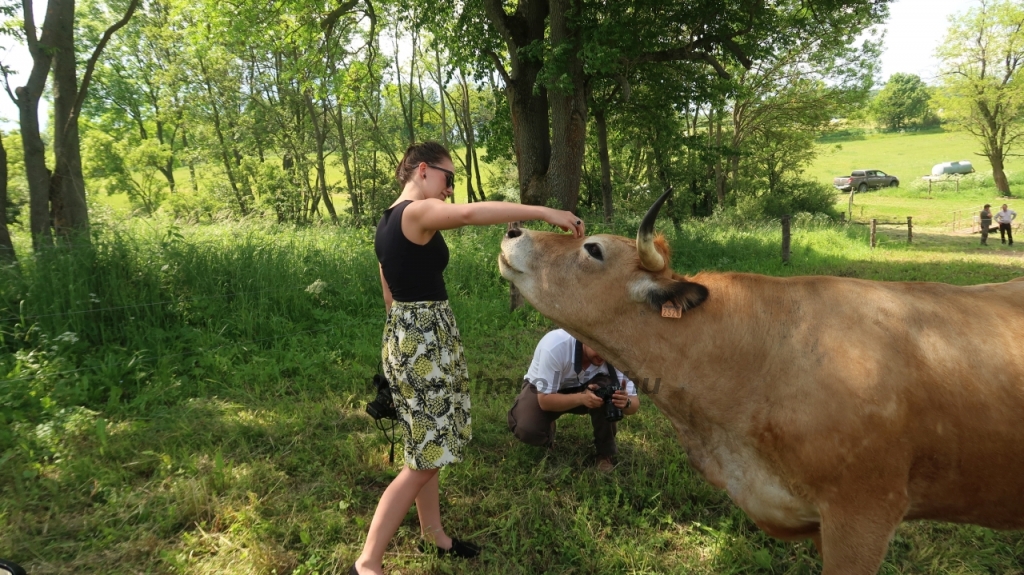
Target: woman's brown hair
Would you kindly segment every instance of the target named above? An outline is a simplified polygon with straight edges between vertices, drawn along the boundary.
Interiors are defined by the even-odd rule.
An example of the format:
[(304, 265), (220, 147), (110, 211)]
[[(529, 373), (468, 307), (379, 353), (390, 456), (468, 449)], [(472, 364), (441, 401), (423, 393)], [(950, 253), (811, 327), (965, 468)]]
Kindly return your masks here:
[(428, 141), (417, 144), (414, 144), (408, 147), (402, 159), (397, 166), (395, 176), (400, 186), (404, 186), (411, 177), (418, 165), (422, 162), (429, 164), (435, 164), (443, 159), (451, 160), (450, 153), (444, 146), (437, 142), (433, 141)]

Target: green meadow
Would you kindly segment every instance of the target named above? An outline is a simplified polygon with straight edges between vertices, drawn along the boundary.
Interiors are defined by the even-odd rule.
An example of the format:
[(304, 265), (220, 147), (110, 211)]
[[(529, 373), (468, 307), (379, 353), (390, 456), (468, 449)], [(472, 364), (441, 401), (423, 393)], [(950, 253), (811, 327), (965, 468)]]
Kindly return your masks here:
[[(370, 229), (276, 225), (258, 221), (183, 226), (164, 218), (126, 219), (121, 212), (99, 205), (93, 211), (93, 246), (78, 253), (60, 249), (22, 259), (20, 272), (0, 271), (0, 555), (21, 562), (33, 574), (344, 574), (359, 552), (378, 498), (402, 465), (400, 447), (391, 465), (386, 441), (363, 410), (373, 391), (384, 313)], [(453, 256), (445, 278), (464, 341), (472, 381), (474, 434), (464, 463), (446, 468), (441, 475), (442, 510), (450, 534), (482, 544), (483, 556), (467, 563), (420, 555), (416, 511), (410, 511), (384, 559), (391, 573), (805, 574), (822, 568), (811, 543), (781, 543), (762, 534), (724, 493), (710, 486), (690, 467), (667, 420), (649, 402), (619, 426), (619, 467), (608, 476), (595, 472), (588, 419), (562, 418), (556, 448), (550, 452), (518, 443), (507, 430), (505, 418), (538, 339), (554, 326), (530, 307), (508, 312), (508, 285), (497, 274), (500, 226), (446, 232)], [(896, 227), (882, 232), (877, 248), (869, 248), (866, 227), (798, 215), (793, 222), (792, 261), (782, 264), (778, 224), (690, 221), (675, 229), (662, 220), (677, 271), (740, 270), (779, 276), (823, 274), (891, 281), (924, 280), (966, 285), (1009, 280), (1024, 274), (1024, 262), (1016, 248), (976, 246), (977, 238), (945, 232), (941, 215), (948, 207), (975, 205), (994, 191), (980, 184), (923, 198), (911, 187), (855, 195), (864, 217), (913, 216), (925, 222), (911, 245)], [(916, 522), (899, 527), (882, 569), (887, 574), (1024, 574), (1024, 540), (1020, 534), (952, 524)], [(867, 156), (872, 138), (850, 140), (813, 167), (830, 178), (840, 165), (899, 170)], [(941, 133), (878, 137), (874, 147), (939, 152)], [(627, 219), (604, 231), (633, 236), (638, 222)], [(26, 236), (16, 236), (19, 254), (29, 253)], [(942, 159), (963, 159), (961, 147)]]

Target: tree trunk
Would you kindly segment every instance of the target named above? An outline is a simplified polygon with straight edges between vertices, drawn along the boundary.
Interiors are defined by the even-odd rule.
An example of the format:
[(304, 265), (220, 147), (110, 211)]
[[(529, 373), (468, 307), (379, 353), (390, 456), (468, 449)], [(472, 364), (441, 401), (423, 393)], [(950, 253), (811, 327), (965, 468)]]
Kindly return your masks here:
[(1001, 196), (1010, 197), (1011, 192), (1007, 177), (1004, 170), (1004, 155), (1001, 147), (993, 147), (990, 152), (989, 160), (992, 167), (994, 183)]
[(603, 207), (605, 223), (611, 224), (613, 216), (612, 189), (611, 180), (610, 159), (608, 149), (606, 117), (603, 109), (599, 109), (595, 111), (595, 119), (598, 133), (599, 155), (601, 167), (601, 183)]
[(509, 100), (512, 119), (513, 137), (519, 180), (521, 200), (523, 204), (544, 205), (548, 197), (547, 180), (547, 173), (550, 162), (551, 146), (549, 139), (549, 124), (546, 89), (539, 87), (534, 94), (534, 87), (539, 66), (535, 70), (527, 71), (521, 78), (506, 85), (506, 96)]
[(198, 188), (195, 167), (193, 157), (188, 151), (187, 130), (183, 129), (182, 136), (182, 144), (183, 150), (186, 154), (190, 177), (190, 181), (193, 193), (198, 193)]
[(355, 188), (353, 176), (350, 163), (348, 144), (344, 124), (345, 120), (344, 115), (339, 104), (335, 121), (337, 130), (339, 137), (339, 146), (341, 153), (343, 169), (345, 174), (347, 188), (350, 201), (352, 216), (358, 227), (359, 224), (360, 208)]
[(7, 218), (8, 176), (8, 164), (6, 151), (0, 137), (0, 263), (5, 264), (16, 264), (17, 260), (12, 241), (8, 228)]
[(473, 184), (473, 168), (474, 138), (470, 105), (468, 83), (460, 69), (460, 80), (462, 96), (462, 107), (464, 138), (466, 146), (465, 159), (467, 186), (468, 194), (473, 202), (478, 201), (474, 193)]
[(318, 190), (326, 208), (331, 217), (333, 223), (337, 225), (339, 223), (333, 203), (326, 185), (326, 174), (324, 146), (326, 139), (326, 133), (318, 117), (318, 111), (314, 105), (311, 98), (308, 93), (304, 96), (306, 104), (314, 130), (314, 136), (316, 145), (317, 161), (316, 167), (317, 173)]
[(479, 165), (477, 148), (474, 146), (472, 153), (472, 159), (475, 169), (476, 178), (477, 182), (477, 186), (481, 200), (483, 201), (487, 201), (487, 197), (486, 197), (482, 183), (481, 175), (481, 171)]
[(438, 86), (441, 124), (441, 143), (447, 149), (449, 145), (448, 142), (448, 132), (445, 101), (444, 94), (446, 90), (439, 48), (440, 42), (435, 42), (435, 56), (437, 67), (437, 82)]
[(717, 204), (719, 208), (723, 207), (725, 202), (726, 186), (726, 175), (722, 150), (723, 139), (722, 124), (722, 112), (720, 108), (716, 113), (714, 121), (715, 137), (715, 144), (717, 152), (714, 168), (715, 174), (715, 184), (717, 199)]
[(53, 118), (54, 180), (51, 184), (55, 200), (52, 205), (54, 232), (59, 235), (68, 236), (74, 230), (88, 228), (88, 220), (84, 194), (84, 182), (81, 175), (81, 164), (77, 120), (74, 116), (74, 106), (78, 93), (74, 31), (75, 5), (74, 0), (61, 0), (55, 3), (55, 13), (47, 15), (56, 17), (52, 79), (53, 85)]
[(46, 166), (45, 147), (41, 137), (38, 116), (38, 104), (52, 65), (52, 47), (56, 18), (45, 19), (41, 35), (37, 38), (32, 0), (22, 0), (23, 19), (27, 45), (33, 60), (33, 66), (28, 80), (25, 85), (15, 90), (19, 112), (19, 119), (22, 136), (25, 167), (29, 187), (30, 205), (30, 228), (34, 249), (39, 250), (52, 244), (49, 209), (50, 173)]
[(580, 16), (582, 0), (551, 0), (550, 21), (550, 36), (553, 51), (566, 51), (566, 68), (571, 80), (571, 92), (549, 91), (549, 101), (551, 109), (552, 137), (551, 162), (547, 177), (547, 184), (551, 195), (557, 198), (562, 209), (576, 212), (582, 173), (583, 156), (585, 149), (587, 110), (586, 83), (582, 62), (579, 57), (582, 41), (580, 32), (572, 21)]
[[(399, 58), (399, 40), (400, 30), (396, 23), (395, 32), (395, 68), (398, 94), (398, 98), (401, 108), (406, 130), (409, 138), (409, 145), (416, 144), (416, 139), (414, 121), (413, 95), (412, 79), (408, 82), (409, 86), (409, 100), (407, 104), (403, 88), (401, 68)], [(413, 39), (415, 50), (415, 35)]]
[(26, 86), (17, 90), (26, 174), (29, 186), (30, 204), (30, 228), (33, 241), (33, 247), (37, 250), (52, 244), (49, 209), (50, 179), (50, 171), (46, 166), (45, 147), (40, 134), (38, 118), (38, 92), (34, 96)]
[(1007, 178), (1007, 174), (1004, 170), (1004, 162), (1002, 162), (1002, 154), (1001, 150), (997, 153), (993, 153), (989, 161), (992, 165), (992, 179), (995, 183), (995, 189), (999, 190), (999, 194), (1010, 197), (1010, 182)]
[(504, 82), (512, 120), (513, 138), (519, 180), (521, 203), (543, 206), (548, 198), (547, 175), (551, 157), (547, 90), (536, 82), (544, 61), (520, 49), (532, 44), (544, 42), (549, 8), (548, 1), (519, 2), (514, 15), (507, 15), (502, 0), (483, 0), (487, 17), (505, 42), (512, 69), (506, 70), (496, 54), (491, 53)]

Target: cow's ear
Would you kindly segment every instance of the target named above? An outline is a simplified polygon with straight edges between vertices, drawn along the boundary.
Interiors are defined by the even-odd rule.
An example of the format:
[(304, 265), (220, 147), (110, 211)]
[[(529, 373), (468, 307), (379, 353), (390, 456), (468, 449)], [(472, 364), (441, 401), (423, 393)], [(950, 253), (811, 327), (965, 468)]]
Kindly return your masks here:
[(633, 282), (631, 288), (632, 296), (635, 301), (648, 303), (656, 311), (661, 311), (664, 304), (670, 301), (685, 311), (695, 308), (707, 299), (709, 292), (705, 286), (689, 281), (658, 277), (645, 276)]

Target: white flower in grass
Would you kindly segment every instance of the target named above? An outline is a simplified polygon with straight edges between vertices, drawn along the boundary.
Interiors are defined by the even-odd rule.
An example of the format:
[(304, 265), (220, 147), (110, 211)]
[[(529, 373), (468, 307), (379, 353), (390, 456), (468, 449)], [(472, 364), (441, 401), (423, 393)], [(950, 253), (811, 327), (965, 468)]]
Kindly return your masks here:
[(71, 332), (65, 332), (56, 338), (56, 341), (71, 344), (73, 344), (77, 342), (79, 338), (75, 333)]
[(98, 303), (101, 301), (97, 295), (97, 294), (93, 293), (89, 293), (89, 297), (90, 301), (94, 303)]
[(319, 295), (327, 286), (326, 282), (318, 279), (304, 289), (308, 293)]

